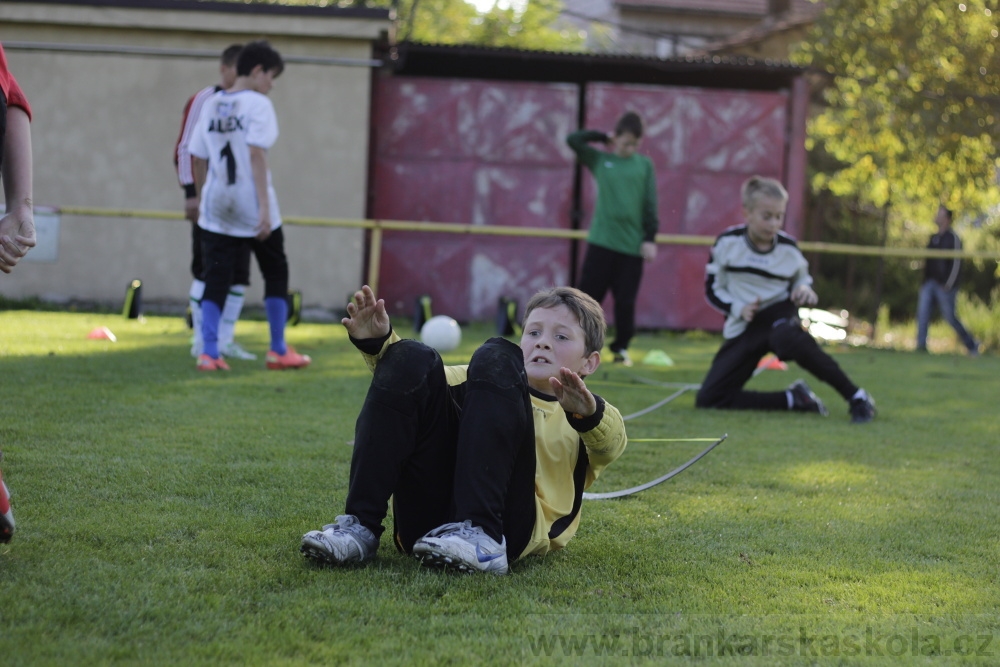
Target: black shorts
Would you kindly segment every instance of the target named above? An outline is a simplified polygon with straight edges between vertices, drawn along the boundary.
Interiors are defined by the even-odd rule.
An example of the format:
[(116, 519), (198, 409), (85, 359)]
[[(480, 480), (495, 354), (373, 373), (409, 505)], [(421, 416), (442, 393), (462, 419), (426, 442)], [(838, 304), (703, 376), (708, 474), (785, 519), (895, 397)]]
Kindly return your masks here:
[[(196, 224), (192, 224), (192, 254), (191, 271), (194, 278), (198, 280), (204, 280), (204, 265), (203, 260), (202, 237), (203, 230)], [(249, 246), (237, 264), (233, 280), (233, 285), (242, 285), (246, 286), (250, 285), (250, 249)]]
[(246, 261), (247, 265), (250, 250), (255, 255), (265, 283), (265, 298), (272, 297), (288, 298), (288, 264), (284, 251), (283, 228), (279, 227), (273, 231), (266, 240), (261, 241), (251, 238), (229, 236), (201, 229), (205, 290), (203, 298), (210, 300), (222, 307), (228, 294), (230, 287), (235, 284), (242, 264)]

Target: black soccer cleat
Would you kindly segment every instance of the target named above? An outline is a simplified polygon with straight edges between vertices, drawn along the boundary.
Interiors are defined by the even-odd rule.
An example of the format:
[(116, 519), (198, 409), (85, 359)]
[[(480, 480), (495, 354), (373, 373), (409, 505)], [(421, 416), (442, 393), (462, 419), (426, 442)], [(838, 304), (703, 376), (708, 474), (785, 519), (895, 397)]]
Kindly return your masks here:
[(796, 411), (817, 413), (823, 416), (828, 415), (828, 411), (821, 399), (811, 391), (807, 384), (803, 380), (799, 379), (790, 385), (787, 390), (792, 394), (792, 410)]
[(876, 409), (874, 400), (866, 391), (862, 396), (851, 399), (849, 406), (849, 410), (851, 417), (851, 422), (856, 424), (865, 423), (872, 421), (876, 414)]

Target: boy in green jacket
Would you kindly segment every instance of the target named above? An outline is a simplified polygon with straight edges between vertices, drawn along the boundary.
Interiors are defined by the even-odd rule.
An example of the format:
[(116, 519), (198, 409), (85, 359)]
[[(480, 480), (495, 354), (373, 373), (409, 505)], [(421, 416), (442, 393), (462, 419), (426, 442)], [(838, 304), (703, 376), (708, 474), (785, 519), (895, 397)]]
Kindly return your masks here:
[[(593, 130), (582, 130), (568, 135), (567, 142), (581, 163), (593, 174), (598, 192), (588, 237), (588, 247), (582, 269), (579, 288), (600, 303), (610, 288), (614, 299), (615, 339), (609, 344), (615, 362), (632, 365), (626, 349), (635, 333), (635, 305), (645, 261), (652, 261), (656, 255), (655, 235), (658, 229), (657, 199), (655, 170), (649, 158), (636, 152), (643, 136), (643, 122), (636, 112), (625, 112), (617, 123), (613, 135)], [(607, 152), (590, 147), (589, 142), (600, 142), (606, 144)]]

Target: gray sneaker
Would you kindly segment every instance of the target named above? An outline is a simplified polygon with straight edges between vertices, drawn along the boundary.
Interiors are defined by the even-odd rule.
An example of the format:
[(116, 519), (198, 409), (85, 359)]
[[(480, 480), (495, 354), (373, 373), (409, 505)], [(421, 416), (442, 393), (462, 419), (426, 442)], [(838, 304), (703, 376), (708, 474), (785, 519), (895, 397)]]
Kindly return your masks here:
[(233, 358), (243, 360), (256, 360), (258, 356), (242, 348), (237, 342), (233, 341), (227, 345), (221, 346), (219, 351), (223, 357)]
[(342, 515), (335, 518), (335, 523), (326, 525), (320, 530), (313, 530), (303, 536), (300, 550), (303, 555), (321, 564), (339, 565), (363, 563), (375, 557), (380, 542), (371, 531), (362, 525), (354, 515)]
[(793, 404), (791, 409), (795, 411), (814, 412), (824, 416), (828, 415), (828, 410), (818, 396), (817, 397), (803, 380), (799, 379), (788, 387), (787, 391), (791, 392)]
[(479, 527), (467, 520), (460, 523), (451, 523), (443, 525), (431, 531), (415, 543), (412, 553), (421, 561), (424, 566), (456, 569), (463, 572), (488, 572), (496, 574), (506, 574), (508, 570), (505, 538), (499, 544)]

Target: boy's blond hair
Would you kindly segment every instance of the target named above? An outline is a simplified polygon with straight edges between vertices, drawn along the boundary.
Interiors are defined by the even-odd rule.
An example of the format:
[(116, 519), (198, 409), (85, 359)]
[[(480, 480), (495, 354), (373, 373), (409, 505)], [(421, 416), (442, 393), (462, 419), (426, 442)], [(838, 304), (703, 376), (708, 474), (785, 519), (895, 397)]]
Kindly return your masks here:
[(788, 193), (782, 184), (778, 181), (772, 178), (755, 175), (746, 180), (742, 185), (741, 190), (741, 195), (743, 206), (748, 209), (752, 208), (757, 199), (761, 197), (767, 197), (779, 200), (786, 203), (788, 199)]
[(529, 315), (535, 308), (554, 308), (562, 305), (567, 307), (575, 316), (585, 335), (585, 354), (588, 355), (595, 351), (600, 352), (603, 347), (606, 331), (606, 323), (602, 307), (592, 297), (577, 289), (570, 287), (555, 287), (540, 291), (530, 298), (526, 306), (522, 324), (527, 321)]

